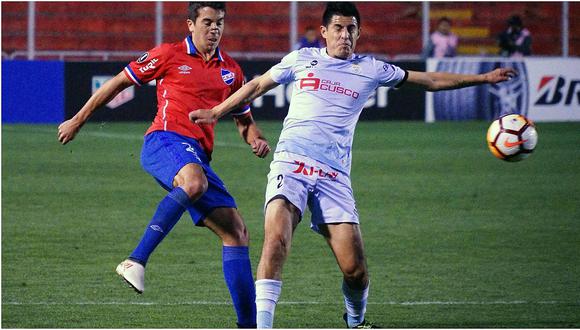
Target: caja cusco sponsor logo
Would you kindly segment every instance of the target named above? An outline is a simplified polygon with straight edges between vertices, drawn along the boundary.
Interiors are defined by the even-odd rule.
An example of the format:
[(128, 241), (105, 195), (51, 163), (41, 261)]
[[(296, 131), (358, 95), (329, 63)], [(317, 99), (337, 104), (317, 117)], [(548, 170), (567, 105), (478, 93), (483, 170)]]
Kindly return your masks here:
[(299, 88), (303, 90), (314, 91), (327, 91), (352, 97), (356, 100), (359, 96), (359, 93), (350, 89), (341, 86), (341, 83), (325, 79), (314, 78), (314, 73), (308, 73), (307, 78), (300, 79)]
[(569, 106), (570, 105), (580, 105), (580, 80), (576, 79), (566, 79), (566, 77), (560, 76), (543, 76), (540, 80), (537, 91), (538, 91), (539, 95), (534, 105), (556, 105), (561, 104)]
[(225, 69), (221, 69), (221, 75), (222, 79), (227, 85), (231, 85), (234, 82), (235, 78), (235, 73), (229, 71)]

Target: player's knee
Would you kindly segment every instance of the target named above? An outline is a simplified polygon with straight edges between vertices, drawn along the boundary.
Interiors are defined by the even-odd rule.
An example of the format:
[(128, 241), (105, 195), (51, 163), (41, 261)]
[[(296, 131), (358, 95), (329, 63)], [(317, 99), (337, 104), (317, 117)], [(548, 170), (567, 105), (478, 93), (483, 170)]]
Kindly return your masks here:
[(348, 266), (343, 269), (343, 273), (345, 281), (349, 284), (350, 287), (354, 288), (361, 287), (365, 287), (368, 281), (368, 273), (366, 268), (363, 263), (362, 265), (358, 264), (354, 264)]
[(271, 235), (266, 238), (265, 245), (270, 255), (274, 258), (279, 258), (284, 257), (289, 249), (291, 242), (287, 238), (282, 235)]
[(249, 242), (249, 234), (246, 227), (244, 223), (243, 222), (239, 225), (235, 226), (231, 232), (229, 234), (229, 241), (230, 239), (232, 245), (241, 246), (247, 246)]
[(219, 227), (222, 228), (216, 231), (216, 232), (221, 239), (224, 245), (231, 246), (249, 246), (249, 234), (246, 226), (243, 220), (236, 210), (233, 210), (234, 214), (229, 214), (222, 219), (222, 222), (226, 224)]
[(205, 179), (191, 180), (185, 181), (180, 187), (182, 188), (189, 197), (190, 199), (194, 201), (198, 199), (206, 192), (208, 188), (208, 184), (207, 179), (203, 178)]

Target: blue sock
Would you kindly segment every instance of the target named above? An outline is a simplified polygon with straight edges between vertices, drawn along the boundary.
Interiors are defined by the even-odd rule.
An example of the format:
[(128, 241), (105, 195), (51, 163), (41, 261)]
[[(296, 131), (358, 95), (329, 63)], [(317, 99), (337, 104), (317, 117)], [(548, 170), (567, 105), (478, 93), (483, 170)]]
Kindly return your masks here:
[(223, 269), (224, 277), (232, 298), (233, 304), (237, 314), (238, 320), (238, 326), (242, 328), (256, 328), (256, 309), (255, 300), (256, 296), (249, 254), (249, 248), (244, 246), (231, 247), (227, 246), (223, 246)]
[(180, 187), (176, 187), (161, 201), (139, 244), (130, 256), (130, 259), (134, 260), (145, 266), (149, 257), (158, 245), (171, 230), (183, 214), (186, 208), (190, 203), (188, 195)]

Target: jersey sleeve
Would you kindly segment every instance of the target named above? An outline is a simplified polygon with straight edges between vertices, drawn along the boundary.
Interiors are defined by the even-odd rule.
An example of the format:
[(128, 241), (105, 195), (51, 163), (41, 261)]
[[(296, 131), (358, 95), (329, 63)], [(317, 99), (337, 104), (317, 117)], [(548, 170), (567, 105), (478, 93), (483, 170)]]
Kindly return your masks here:
[[(238, 90), (245, 84), (245, 80), (244, 75), (242, 69), (238, 66), (236, 69), (236, 78), (234, 83), (234, 87), (230, 95), (234, 94), (237, 90)], [(232, 111), (231, 110), (231, 115), (236, 116), (242, 116), (251, 113), (251, 109), (249, 104), (245, 104), (239, 108)]]
[(164, 44), (150, 50), (143, 54), (136, 60), (129, 63), (124, 70), (125, 75), (134, 83), (139, 86), (161, 77), (164, 75), (167, 61), (171, 58), (170, 54), (170, 45)]
[(379, 60), (375, 60), (375, 66), (376, 78), (381, 86), (400, 88), (408, 78), (408, 72), (395, 65), (390, 64)]
[(279, 84), (285, 84), (290, 82), (295, 79), (294, 65), (296, 64), (298, 57), (298, 51), (293, 51), (284, 57), (281, 62), (272, 67), (270, 70), (271, 79), (275, 82)]

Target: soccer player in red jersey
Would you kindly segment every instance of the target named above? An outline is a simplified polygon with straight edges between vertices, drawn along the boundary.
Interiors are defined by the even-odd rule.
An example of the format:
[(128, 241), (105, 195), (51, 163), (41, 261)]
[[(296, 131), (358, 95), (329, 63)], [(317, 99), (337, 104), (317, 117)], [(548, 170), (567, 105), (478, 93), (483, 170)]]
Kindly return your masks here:
[[(169, 193), (160, 203), (140, 242), (128, 259), (119, 264), (115, 271), (138, 292), (142, 293), (144, 289), (144, 270), (149, 256), (187, 210), (196, 226), (206, 226), (223, 241), (223, 271), (238, 317), (238, 327), (256, 327), (255, 291), (248, 250), (249, 239), (243, 219), (237, 210), (235, 202), (209, 164), (214, 143), (214, 125), (199, 125), (191, 122), (187, 114), (194, 109), (210, 109), (219, 104), (243, 86), (243, 74), (238, 64), (218, 47), (224, 29), (225, 3), (215, 2), (190, 2), (189, 7), (189, 18), (187, 22), (191, 35), (180, 42), (161, 45), (148, 51), (100, 88), (74, 117), (62, 123), (58, 129), (58, 139), (63, 144), (70, 142), (96, 109), (106, 104), (120, 92), (131, 85), (141, 85), (153, 80), (157, 83), (158, 112), (151, 126), (146, 132), (141, 157), (141, 165)], [(252, 118), (249, 105), (244, 105), (233, 113), (235, 122), (242, 137), (250, 146), (256, 156), (263, 158), (269, 153), (270, 147)]]

